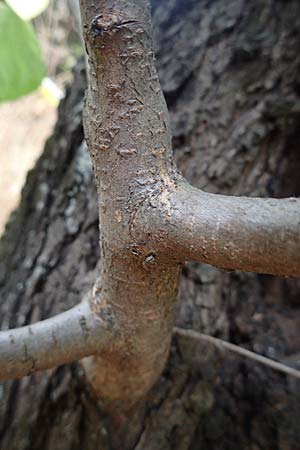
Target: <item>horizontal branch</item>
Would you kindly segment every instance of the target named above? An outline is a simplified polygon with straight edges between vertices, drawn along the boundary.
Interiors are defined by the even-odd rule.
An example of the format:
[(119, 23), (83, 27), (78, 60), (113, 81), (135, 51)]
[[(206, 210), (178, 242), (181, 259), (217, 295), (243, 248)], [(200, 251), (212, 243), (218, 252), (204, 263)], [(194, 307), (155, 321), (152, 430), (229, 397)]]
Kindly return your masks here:
[(49, 319), (27, 326), (0, 332), (0, 381), (19, 378), (30, 374), (37, 371), (51, 368), (80, 359), (100, 351), (107, 343), (108, 338), (107, 331), (101, 319), (96, 316), (92, 311), (88, 301), (83, 302), (63, 313), (57, 315)]
[(164, 238), (163, 245), (167, 246), (167, 253), (182, 261), (195, 260), (221, 268), (229, 270), (238, 270), (284, 276), (300, 277), (300, 199), (296, 198), (278, 199), (269, 199), (228, 196), (206, 193), (192, 187), (185, 182), (179, 181), (178, 186), (169, 193), (167, 208), (164, 195), (162, 206), (152, 213), (152, 219), (147, 217), (146, 228), (158, 230), (158, 235)]
[(278, 362), (272, 359), (261, 355), (239, 346), (218, 338), (205, 334), (199, 333), (193, 330), (187, 329), (183, 329), (175, 326), (173, 330), (176, 335), (196, 340), (200, 342), (207, 342), (222, 350), (227, 350), (235, 353), (259, 363), (269, 367), (272, 369), (293, 377), (300, 379), (300, 371), (284, 364)]

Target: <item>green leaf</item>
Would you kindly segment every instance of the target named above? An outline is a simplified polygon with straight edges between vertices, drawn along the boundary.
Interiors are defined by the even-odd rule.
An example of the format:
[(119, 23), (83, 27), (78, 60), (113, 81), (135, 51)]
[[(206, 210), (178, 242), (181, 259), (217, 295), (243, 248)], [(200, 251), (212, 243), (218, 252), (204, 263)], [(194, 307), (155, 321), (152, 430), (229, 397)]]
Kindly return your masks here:
[(37, 88), (45, 75), (45, 69), (40, 48), (33, 29), (30, 23), (25, 22), (20, 18), (4, 3), (0, 1), (0, 101), (8, 100), (12, 100), (29, 93)]

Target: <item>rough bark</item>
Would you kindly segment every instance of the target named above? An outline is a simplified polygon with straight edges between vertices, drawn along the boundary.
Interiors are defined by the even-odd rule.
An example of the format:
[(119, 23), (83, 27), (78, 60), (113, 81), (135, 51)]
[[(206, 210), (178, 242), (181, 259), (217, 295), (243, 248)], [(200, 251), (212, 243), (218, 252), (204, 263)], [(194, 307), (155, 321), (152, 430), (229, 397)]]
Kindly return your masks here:
[[(299, 6), (297, 1), (284, 2), (276, 1), (245, 2), (236, 0), (228, 2), (169, 1), (153, 7), (159, 72), (171, 113), (176, 159), (187, 180), (207, 191), (228, 194), (282, 197), (299, 195), (299, 68)], [(146, 405), (142, 405), (130, 422), (120, 444), (117, 431), (94, 398), (78, 364), (3, 385), (0, 411), (1, 449), (100, 449), (113, 448), (150, 449), (246, 449), (295, 450), (299, 442), (299, 382), (229, 353), (176, 336), (165, 372), (149, 396)], [(21, 325), (49, 316), (77, 303), (93, 282), (98, 271), (97, 205), (90, 166), (82, 141), (81, 118), (83, 78), (78, 71), (75, 83), (61, 109), (57, 128), (34, 172), (30, 174), (23, 195), (21, 206), (12, 220), (1, 243), (1, 327)], [(226, 272), (193, 263), (185, 268), (177, 310), (178, 325), (220, 336), (297, 367), (299, 348), (299, 282), (264, 276)]]

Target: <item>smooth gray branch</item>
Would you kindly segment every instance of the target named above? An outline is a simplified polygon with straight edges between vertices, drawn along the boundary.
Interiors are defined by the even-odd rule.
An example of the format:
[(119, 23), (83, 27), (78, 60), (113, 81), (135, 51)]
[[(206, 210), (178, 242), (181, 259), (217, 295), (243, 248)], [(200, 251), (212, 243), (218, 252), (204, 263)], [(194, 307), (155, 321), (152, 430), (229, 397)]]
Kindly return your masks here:
[(182, 261), (197, 260), (221, 268), (229, 270), (238, 270), (283, 276), (300, 277), (300, 199), (296, 198), (278, 199), (269, 199), (228, 196), (206, 193), (192, 187), (183, 181), (179, 181), (176, 188), (169, 192), (167, 206), (165, 199), (160, 208), (156, 208), (145, 226), (159, 231), (158, 235), (163, 237), (167, 252)]
[(178, 191), (177, 202), (182, 205), (181, 226), (185, 228), (188, 241), (186, 246), (189, 259), (200, 259), (205, 262), (222, 268), (289, 276), (300, 276), (300, 200), (295, 198), (285, 199), (271, 199), (222, 196), (200, 192), (192, 188), (187, 188), (186, 191)]
[(23, 377), (37, 371), (51, 368), (74, 361), (98, 352), (106, 345), (110, 334), (100, 318), (92, 310), (88, 301), (83, 302), (67, 311), (51, 318), (32, 325), (0, 332), (0, 380), (5, 380)]
[[(174, 232), (171, 233), (181, 248), (178, 254), (183, 254), (186, 260), (198, 260), (225, 269), (233, 269), (261, 273), (299, 277), (300, 273), (300, 200), (295, 198), (283, 199), (273, 199), (237, 197), (204, 193), (187, 185), (175, 192), (172, 219), (174, 218)], [(171, 230), (173, 221), (169, 225)]]

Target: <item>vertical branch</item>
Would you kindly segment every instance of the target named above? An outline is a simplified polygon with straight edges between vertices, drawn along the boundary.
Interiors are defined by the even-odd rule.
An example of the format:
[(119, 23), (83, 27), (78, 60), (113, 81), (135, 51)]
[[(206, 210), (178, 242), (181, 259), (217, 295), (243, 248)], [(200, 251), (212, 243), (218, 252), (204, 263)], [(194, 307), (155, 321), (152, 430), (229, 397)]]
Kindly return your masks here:
[(158, 246), (154, 246), (152, 236), (137, 228), (138, 219), (142, 206), (150, 214), (159, 195), (168, 203), (169, 191), (174, 188), (175, 169), (172, 162), (171, 139), (168, 114), (155, 68), (151, 37), (150, 5), (148, 0), (106, 1), (81, 0), (81, 6), (84, 36), (89, 60), (89, 86), (85, 105), (84, 122), (85, 134), (93, 164), (97, 186), (100, 224), (100, 244), (102, 263), (99, 288), (96, 292), (94, 300), (99, 312), (104, 305), (110, 305), (119, 322), (120, 338), (106, 354), (85, 362), (86, 371), (96, 392), (111, 409), (128, 409), (149, 390), (163, 369), (169, 350), (180, 266), (167, 260)]

